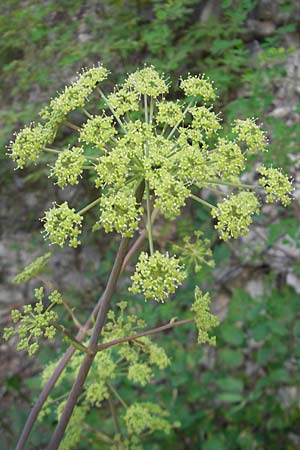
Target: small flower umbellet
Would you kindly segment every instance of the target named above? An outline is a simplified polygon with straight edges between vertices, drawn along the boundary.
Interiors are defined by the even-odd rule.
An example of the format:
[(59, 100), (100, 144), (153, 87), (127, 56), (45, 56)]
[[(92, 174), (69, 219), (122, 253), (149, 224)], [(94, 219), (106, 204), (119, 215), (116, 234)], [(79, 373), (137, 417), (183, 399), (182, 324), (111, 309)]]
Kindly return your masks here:
[(71, 185), (78, 184), (83, 172), (83, 167), (85, 160), (83, 154), (84, 150), (80, 147), (73, 147), (72, 149), (68, 149), (63, 151), (59, 154), (54, 167), (51, 172), (51, 176), (55, 176), (57, 179), (57, 185), (62, 188), (69, 184)]
[(199, 287), (196, 287), (195, 292), (195, 301), (192, 305), (191, 310), (195, 315), (195, 321), (198, 331), (198, 343), (208, 343), (212, 345), (216, 345), (216, 336), (208, 336), (211, 329), (216, 327), (219, 325), (219, 321), (217, 317), (210, 313), (210, 297), (208, 293), (204, 294), (201, 291)]
[(264, 132), (260, 128), (256, 123), (254, 119), (247, 118), (246, 120), (236, 120), (235, 125), (232, 130), (235, 135), (237, 136), (237, 140), (245, 144), (247, 149), (250, 153), (254, 153), (266, 151), (266, 147), (267, 139)]
[(45, 216), (42, 220), (45, 224), (44, 226), (45, 230), (45, 234), (49, 237), (51, 244), (56, 244), (62, 247), (66, 241), (69, 241), (69, 245), (75, 248), (80, 244), (78, 237), (81, 232), (81, 227), (83, 218), (80, 214), (76, 213), (74, 208), (70, 208), (66, 201), (60, 205), (57, 205), (54, 203), (52, 208), (45, 212)]
[(218, 204), (218, 207), (212, 210), (212, 216), (218, 219), (218, 223), (215, 227), (220, 233), (223, 240), (227, 240), (232, 237), (236, 238), (241, 235), (244, 236), (248, 234), (249, 226), (252, 222), (252, 215), (259, 213), (259, 203), (257, 198), (253, 192), (241, 192), (238, 194), (234, 194)]
[(214, 101), (216, 98), (216, 94), (212, 83), (202, 75), (198, 75), (194, 76), (189, 75), (186, 79), (182, 80), (180, 86), (184, 92), (188, 96), (202, 96), (204, 103), (210, 101)]
[(22, 314), (20, 310), (13, 310), (11, 315), (14, 323), (19, 323), (17, 330), (12, 327), (5, 328), (4, 333), (4, 339), (8, 339), (13, 335), (17, 333), (19, 337), (18, 350), (27, 350), (30, 356), (36, 353), (39, 347), (39, 339), (43, 336), (49, 339), (53, 339), (56, 333), (55, 325), (58, 319), (58, 314), (52, 309), (55, 305), (63, 303), (61, 295), (58, 291), (54, 291), (49, 295), (48, 300), (50, 303), (46, 309), (43, 303), (44, 292), (43, 288), (35, 289), (35, 297), (38, 301), (33, 305), (24, 305)]
[(136, 267), (136, 272), (132, 277), (133, 283), (130, 289), (133, 293), (142, 293), (147, 300), (152, 299), (162, 303), (170, 294), (174, 293), (178, 285), (180, 285), (186, 276), (186, 274), (183, 268), (175, 257), (171, 257), (167, 254), (156, 252), (152, 255), (142, 252)]
[(266, 194), (266, 200), (269, 204), (275, 201), (280, 201), (283, 206), (288, 206), (291, 202), (291, 198), (292, 184), (290, 180), (279, 170), (274, 168), (267, 168), (262, 166), (258, 168), (258, 172), (260, 173), (261, 177), (259, 180), (260, 185), (265, 189)]
[(28, 281), (30, 279), (38, 275), (47, 265), (52, 255), (52, 253), (48, 252), (46, 254), (39, 257), (38, 257), (28, 265), (13, 279), (13, 283), (17, 284)]
[(79, 141), (88, 144), (93, 144), (98, 147), (101, 148), (113, 138), (116, 133), (113, 122), (113, 117), (109, 116), (101, 115), (103, 116), (96, 116), (89, 119), (84, 125), (80, 133)]

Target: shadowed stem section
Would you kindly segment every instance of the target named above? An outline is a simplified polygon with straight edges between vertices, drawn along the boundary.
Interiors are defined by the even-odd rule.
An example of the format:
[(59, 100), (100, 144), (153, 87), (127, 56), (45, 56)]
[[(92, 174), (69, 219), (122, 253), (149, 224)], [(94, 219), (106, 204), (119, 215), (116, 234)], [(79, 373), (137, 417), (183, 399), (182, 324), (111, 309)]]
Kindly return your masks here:
[(147, 180), (145, 184), (146, 195), (147, 215), (147, 226), (148, 238), (150, 250), (150, 254), (153, 255), (154, 253), (154, 249), (152, 231), (151, 211), (150, 200), (150, 196), (149, 183)]
[(78, 398), (93, 362), (96, 355), (97, 344), (99, 336), (104, 324), (107, 312), (109, 308), (110, 302), (118, 280), (129, 243), (129, 238), (122, 238), (117, 255), (116, 256), (113, 268), (108, 281), (107, 286), (104, 292), (99, 310), (97, 316), (88, 348), (90, 353), (86, 354), (80, 368), (76, 379), (74, 383), (62, 414), (60, 418), (54, 434), (49, 445), (49, 450), (56, 450), (58, 449)]
[(186, 319), (184, 320), (171, 322), (167, 324), (163, 325), (159, 327), (144, 331), (145, 332), (138, 333), (134, 335), (122, 338), (117, 339), (97, 346), (97, 351), (101, 351), (107, 348), (117, 345), (121, 343), (133, 341), (141, 337), (158, 333), (175, 327), (178, 326), (194, 322), (194, 319)]
[(115, 434), (120, 434), (120, 430), (117, 416), (113, 400), (109, 394), (108, 400), (109, 406), (110, 407), (111, 415), (113, 420), (115, 432)]
[[(44, 386), (42, 391), (39, 397), (31, 411), (28, 417), (16, 447), (16, 450), (23, 450), (31, 431), (34, 424), (37, 419), (38, 415), (56, 382), (64, 370), (76, 349), (71, 345), (59, 362), (54, 371), (52, 375)], [(98, 302), (89, 318), (84, 326), (78, 333), (76, 337), (77, 340), (80, 341), (84, 338), (87, 332), (91, 325), (92, 319), (97, 313), (100, 307), (102, 296)]]
[[(79, 395), (85, 382), (97, 352), (97, 346), (100, 334), (105, 322), (106, 317), (110, 304), (112, 296), (116, 287), (119, 276), (120, 275), (129, 244), (130, 238), (124, 236), (121, 241), (107, 285), (102, 297), (102, 298), (88, 347), (88, 352), (85, 356), (82, 363), (75, 381), (73, 385), (68, 399), (48, 448), (51, 450), (57, 450), (59, 447), (77, 401)], [(137, 204), (141, 202), (145, 188), (144, 182), (142, 182), (136, 192), (136, 198)]]
[[(122, 268), (122, 272), (124, 270), (135, 253), (141, 249), (144, 243), (144, 242), (148, 235), (147, 228), (145, 228), (141, 233), (139, 237), (136, 240), (128, 251), (124, 260)], [(159, 209), (158, 208), (154, 208), (154, 209), (151, 216), (151, 223), (153, 224), (159, 213)]]

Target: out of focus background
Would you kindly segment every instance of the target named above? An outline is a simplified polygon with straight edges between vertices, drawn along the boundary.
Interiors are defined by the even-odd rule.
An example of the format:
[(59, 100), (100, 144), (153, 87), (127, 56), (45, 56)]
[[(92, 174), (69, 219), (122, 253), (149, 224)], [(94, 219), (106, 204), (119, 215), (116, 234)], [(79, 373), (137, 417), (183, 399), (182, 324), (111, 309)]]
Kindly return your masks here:
[[(6, 154), (6, 146), (19, 128), (38, 118), (38, 112), (56, 92), (72, 81), (79, 68), (101, 62), (110, 70), (111, 87), (131, 71), (148, 62), (174, 80), (189, 73), (204, 73), (214, 80), (219, 94), (216, 109), (222, 111), (224, 123), (229, 124), (236, 118), (257, 117), (267, 131), (270, 142), (269, 151), (257, 162), (281, 167), (294, 178), (295, 200), (289, 209), (267, 204), (246, 238), (222, 243), (213, 229), (210, 215), (199, 205), (188, 204), (181, 219), (174, 224), (158, 221), (157, 227), (163, 235), (160, 245), (162, 249), (180, 241), (184, 235), (200, 229), (212, 242), (216, 269), (205, 268), (168, 303), (162, 306), (134, 302), (133, 310), (154, 326), (180, 316), (191, 302), (195, 283), (211, 293), (214, 310), (222, 321), (217, 333), (217, 348), (196, 345), (196, 331), (190, 327), (177, 328), (156, 338), (172, 360), (171, 366), (158, 375), (153, 384), (144, 388), (122, 387), (124, 398), (138, 397), (161, 404), (170, 412), (172, 420), (179, 420), (182, 426), (168, 435), (158, 433), (145, 440), (145, 449), (258, 450), (300, 450), (300, 113), (300, 2), (280, 0), (127, 0), (60, 0), (3, 0), (0, 7), (0, 90), (0, 157), (1, 195), (0, 206), (0, 327), (10, 325), (10, 310), (32, 301), (36, 281), (14, 286), (12, 280), (22, 267), (47, 250), (48, 244), (42, 240), (40, 219), (53, 200), (93, 198), (88, 182), (62, 192), (48, 180), (49, 168), (42, 158), (36, 167), (17, 172)], [(95, 233), (83, 236), (83, 247), (57, 252), (51, 260), (49, 274), (84, 321), (106, 283), (117, 241), (110, 235)], [(43, 366), (64, 351), (65, 343), (48, 345), (33, 359), (15, 350), (16, 343), (13, 339), (7, 343), (2, 342), (0, 359), (1, 449), (13, 448), (29, 410), (41, 387), (39, 374)], [(30, 449), (44, 449), (55, 420), (37, 426), (32, 435)], [(61, 145), (70, 143), (70, 136), (65, 132), (60, 135)], [(246, 176), (254, 180), (253, 160)], [(98, 421), (105, 424), (105, 414), (98, 410)], [(96, 448), (93, 440), (79, 448)], [(134, 260), (124, 276), (129, 278), (133, 269)], [(125, 283), (120, 295), (129, 298)], [(177, 83), (172, 86), (172, 96), (177, 96)]]

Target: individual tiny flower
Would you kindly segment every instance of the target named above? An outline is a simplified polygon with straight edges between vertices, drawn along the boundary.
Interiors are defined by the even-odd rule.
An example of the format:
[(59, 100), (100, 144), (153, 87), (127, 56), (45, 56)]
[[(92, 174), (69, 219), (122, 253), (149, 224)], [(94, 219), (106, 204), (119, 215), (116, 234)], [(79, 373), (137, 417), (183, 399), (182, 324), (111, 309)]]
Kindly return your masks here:
[(146, 300), (151, 299), (155, 300), (159, 302), (164, 302), (170, 294), (174, 293), (177, 287), (182, 283), (186, 276), (186, 274), (176, 257), (170, 257), (167, 252), (165, 255), (157, 251), (152, 256), (144, 252), (141, 253), (137, 264), (135, 274), (130, 278), (134, 281), (130, 289), (134, 294), (141, 293), (144, 295)]
[(74, 185), (78, 183), (83, 171), (83, 167), (85, 160), (83, 153), (83, 149), (80, 147), (73, 147), (72, 149), (68, 149), (61, 152), (58, 157), (56, 161), (55, 165), (51, 171), (51, 176), (56, 176), (57, 180), (57, 183), (60, 188), (64, 188), (68, 184)]
[(213, 83), (208, 80), (204, 78), (204, 75), (199, 75), (193, 76), (189, 75), (187, 79), (181, 81), (180, 87), (182, 88), (186, 96), (201, 96), (204, 102), (212, 101), (216, 99), (216, 95), (214, 90)]
[(158, 111), (156, 117), (157, 124), (158, 123), (162, 123), (171, 126), (175, 126), (176, 124), (184, 119), (184, 115), (181, 107), (178, 103), (171, 101), (163, 101), (158, 103)]
[(261, 129), (255, 122), (255, 119), (248, 118), (244, 120), (239, 120), (239, 119), (235, 121), (235, 125), (232, 129), (233, 133), (237, 136), (237, 140), (244, 142), (249, 152), (254, 153), (266, 151), (266, 147), (267, 141), (265, 133)]
[(17, 334), (19, 339), (17, 350), (26, 350), (31, 357), (39, 349), (39, 338), (43, 336), (53, 340), (56, 332), (55, 324), (58, 318), (57, 313), (51, 309), (56, 304), (62, 303), (60, 302), (61, 296), (56, 290), (52, 292), (49, 297), (50, 304), (46, 309), (43, 304), (44, 291), (42, 287), (34, 290), (34, 294), (37, 301), (34, 305), (29, 304), (23, 307), (23, 313), (19, 310), (13, 310), (11, 314), (12, 320), (15, 323), (19, 323), (17, 329), (11, 327), (4, 329), (4, 339), (8, 340), (12, 335)]
[(108, 101), (118, 116), (122, 116), (129, 112), (138, 111), (139, 107), (139, 96), (136, 91), (135, 91), (129, 86), (124, 85), (123, 87), (117, 90), (108, 96)]
[(74, 208), (70, 208), (66, 202), (62, 203), (64, 204), (58, 205), (53, 202), (53, 207), (49, 210), (45, 212), (45, 216), (42, 220), (44, 223), (45, 234), (50, 240), (51, 244), (57, 244), (62, 247), (66, 241), (69, 241), (69, 245), (75, 248), (81, 243), (78, 239), (79, 234), (80, 236), (83, 217), (80, 214), (76, 213)]
[(211, 301), (208, 293), (203, 294), (199, 288), (200, 287), (196, 287), (195, 292), (195, 301), (192, 305), (191, 310), (194, 314), (195, 321), (198, 331), (198, 343), (208, 343), (211, 345), (216, 345), (216, 337), (214, 336), (210, 337), (208, 333), (213, 328), (219, 325), (219, 319), (215, 315), (211, 314), (209, 309)]
[(103, 115), (99, 116), (96, 116), (88, 120), (83, 126), (80, 133), (79, 141), (95, 145), (101, 148), (113, 138), (116, 133), (116, 130), (113, 124), (113, 116), (108, 116)]
[(32, 278), (39, 274), (45, 267), (49, 261), (52, 255), (50, 252), (49, 252), (44, 255), (35, 259), (34, 261), (27, 266), (23, 268), (23, 270), (13, 279), (13, 283), (18, 284), (27, 281)]
[(260, 185), (264, 188), (267, 194), (266, 198), (267, 204), (275, 201), (280, 201), (283, 206), (288, 206), (291, 202), (292, 183), (287, 176), (283, 174), (280, 170), (273, 168), (267, 168), (262, 166), (258, 168), (258, 172), (263, 176), (259, 180)]
[(33, 124), (27, 127), (26, 127), (17, 133), (15, 141), (10, 144), (10, 148), (9, 152), (10, 156), (16, 163), (18, 168), (22, 169), (25, 165), (31, 162), (35, 162), (40, 156), (48, 140), (48, 135), (45, 131), (44, 127), (40, 123), (35, 126)]
[(109, 191), (104, 195), (102, 197), (100, 201), (100, 216), (99, 220), (92, 230), (96, 230), (100, 227), (104, 228), (105, 232), (110, 232), (115, 231), (125, 237), (131, 237), (137, 229), (140, 218), (143, 212), (143, 208), (137, 204), (135, 196), (129, 190), (121, 190), (117, 191)]
[(168, 86), (164, 80), (154, 68), (152, 66), (146, 67), (131, 74), (129, 76), (126, 83), (127, 84), (132, 87), (140, 94), (145, 94), (151, 97), (156, 98), (159, 96), (168, 92)]
[(252, 222), (252, 215), (259, 212), (259, 203), (254, 193), (246, 191), (238, 194), (233, 194), (218, 204), (217, 207), (213, 208), (211, 213), (212, 217), (217, 218), (218, 222), (215, 227), (220, 233), (220, 237), (225, 241), (232, 237), (236, 238), (241, 235), (246, 236), (249, 230), (249, 226)]

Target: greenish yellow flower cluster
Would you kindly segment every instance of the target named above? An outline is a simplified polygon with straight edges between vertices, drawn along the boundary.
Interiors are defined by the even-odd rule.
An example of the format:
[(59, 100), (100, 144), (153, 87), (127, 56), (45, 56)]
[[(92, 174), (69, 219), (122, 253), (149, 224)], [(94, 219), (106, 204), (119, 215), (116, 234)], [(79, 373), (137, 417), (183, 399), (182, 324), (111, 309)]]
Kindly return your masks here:
[(219, 319), (214, 315), (210, 313), (210, 297), (208, 293), (204, 294), (201, 291), (197, 286), (195, 292), (195, 301), (192, 305), (191, 310), (194, 313), (195, 321), (198, 331), (198, 343), (208, 343), (211, 345), (216, 345), (216, 337), (214, 336), (210, 337), (209, 334), (212, 328), (219, 326)]
[(137, 111), (139, 110), (139, 94), (134, 90), (126, 83), (122, 88), (116, 89), (113, 93), (108, 96), (108, 101), (111, 106), (115, 112), (118, 116), (122, 116), (127, 113)]
[(143, 208), (137, 204), (135, 196), (129, 191), (119, 190), (121, 191), (116, 191), (114, 197), (110, 192), (110, 195), (103, 195), (100, 200), (100, 217), (98, 222), (94, 225), (93, 229), (94, 231), (102, 227), (107, 232), (116, 231), (125, 237), (131, 237), (137, 229), (140, 217), (143, 212)]
[(224, 138), (219, 138), (217, 142), (216, 149), (211, 154), (211, 160), (215, 163), (214, 172), (218, 166), (218, 176), (224, 179), (229, 179), (238, 176), (245, 168), (245, 158), (242, 153), (241, 149), (237, 143), (233, 141), (230, 141)]
[(138, 93), (142, 95), (147, 95), (153, 98), (156, 98), (163, 94), (166, 94), (168, 91), (168, 87), (166, 83), (156, 70), (151, 66), (137, 71), (129, 75), (127, 82), (127, 84), (131, 87)]
[(43, 128), (39, 123), (35, 128), (33, 124), (30, 127), (26, 127), (17, 134), (15, 141), (11, 143), (10, 154), (11, 158), (16, 162), (18, 168), (22, 169), (27, 164), (25, 163), (34, 162), (38, 159), (44, 148), (48, 140), (48, 137)]
[(181, 284), (186, 276), (186, 274), (179, 262), (175, 257), (171, 257), (166, 253), (165, 255), (157, 251), (151, 256), (144, 252), (141, 253), (137, 264), (135, 273), (132, 277), (133, 283), (130, 289), (134, 294), (141, 293), (143, 294), (146, 300), (151, 299), (155, 300), (159, 302), (164, 302), (169, 295), (175, 292), (176, 288)]
[(213, 86), (212, 82), (207, 79), (205, 79), (204, 75), (199, 75), (193, 76), (189, 75), (187, 79), (181, 81), (181, 85), (180, 86), (183, 90), (186, 96), (202, 96), (204, 103), (216, 100), (216, 95)]
[(156, 117), (157, 124), (158, 123), (162, 123), (168, 125), (172, 127), (176, 125), (178, 121), (179, 123), (184, 120), (184, 113), (183, 113), (181, 105), (177, 102), (167, 101), (163, 101), (158, 104), (158, 111)]
[(87, 120), (87, 121), (83, 126), (80, 132), (79, 141), (88, 144), (92, 144), (100, 148), (104, 148), (102, 147), (111, 140), (116, 133), (113, 122), (113, 116), (108, 116), (102, 115), (100, 116), (96, 116)]
[(54, 202), (52, 208), (45, 212), (45, 217), (41, 220), (44, 222), (45, 234), (49, 237), (51, 244), (57, 244), (62, 247), (66, 241), (69, 241), (69, 245), (75, 248), (80, 244), (78, 237), (81, 232), (81, 227), (83, 218), (80, 214), (76, 213), (74, 208), (69, 208), (69, 207), (66, 201), (60, 205), (56, 205)]
[(220, 121), (217, 115), (210, 109), (204, 106), (199, 107), (192, 107), (188, 110), (192, 115), (192, 128), (196, 130), (201, 131), (201, 133), (205, 134), (205, 137), (203, 137), (203, 142), (214, 134), (218, 132), (219, 129), (221, 129)]
[[(152, 298), (162, 302), (183, 280), (179, 260), (154, 251), (151, 216), (155, 208), (167, 219), (174, 219), (179, 216), (182, 208), (190, 198), (210, 207), (212, 215), (217, 221), (216, 228), (224, 240), (246, 234), (254, 214), (259, 212), (259, 203), (254, 192), (262, 186), (265, 190), (267, 202), (279, 200), (286, 206), (290, 202), (291, 183), (279, 170), (263, 168), (259, 169), (262, 176), (257, 186), (244, 186), (238, 178), (245, 169), (247, 153), (255, 153), (266, 150), (266, 136), (254, 119), (236, 120), (232, 128), (233, 139), (229, 140), (222, 133), (221, 117), (213, 111), (211, 104), (217, 98), (213, 83), (202, 75), (189, 75), (179, 83), (185, 97), (176, 102), (168, 98), (168, 82), (151, 66), (147, 66), (128, 75), (124, 82), (107, 95), (102, 90), (101, 83), (107, 76), (107, 70), (100, 65), (82, 73), (77, 80), (51, 101), (49, 106), (41, 114), (46, 124), (26, 128), (20, 132), (11, 147), (11, 156), (21, 168), (28, 162), (35, 162), (43, 150), (58, 155), (51, 172), (57, 179), (57, 184), (62, 188), (79, 182), (84, 170), (88, 170), (100, 196), (77, 212), (65, 202), (61, 205), (55, 205), (45, 213), (44, 223), (45, 233), (53, 244), (78, 246), (84, 214), (97, 204), (100, 213), (92, 230), (101, 228), (106, 232), (116, 232), (125, 237), (132, 237), (143, 221), (147, 223), (150, 256), (143, 254), (139, 260), (132, 288), (134, 292), (142, 292), (146, 299)], [(88, 117), (80, 127), (72, 126), (78, 134), (78, 143), (71, 149), (61, 151), (46, 147), (55, 137), (58, 125), (64, 122), (68, 113), (78, 108)], [(238, 189), (240, 193), (229, 196), (214, 206), (194, 195), (195, 189), (207, 188), (215, 191), (219, 184)], [(101, 110), (91, 115), (85, 108), (86, 101), (94, 89), (101, 98)], [(193, 256), (193, 264), (199, 268), (201, 263), (200, 257)], [(144, 190), (142, 198), (137, 197), (137, 193)], [(151, 286), (147, 284), (147, 277), (151, 277)]]
[(17, 134), (15, 141), (10, 144), (9, 154), (16, 163), (18, 168), (22, 169), (27, 164), (36, 161), (44, 150), (47, 144), (52, 144), (55, 138), (59, 125), (64, 122), (68, 113), (80, 107), (83, 107), (96, 85), (107, 77), (107, 70), (101, 65), (85, 71), (84, 71), (72, 85), (65, 88), (65, 91), (50, 101), (50, 105), (42, 110), (40, 116), (47, 122), (43, 125), (39, 124), (26, 127)]
[(13, 283), (18, 284), (24, 282), (25, 282), (39, 274), (45, 267), (49, 261), (52, 255), (49, 251), (46, 254), (37, 258), (33, 261), (27, 266), (14, 278)]
[(4, 339), (7, 340), (15, 334), (18, 334), (19, 340), (17, 348), (19, 350), (27, 350), (29, 355), (31, 356), (35, 354), (39, 347), (39, 339), (43, 336), (49, 339), (53, 339), (56, 333), (54, 325), (57, 322), (58, 316), (56, 312), (52, 310), (53, 306), (63, 303), (61, 295), (58, 291), (54, 291), (49, 295), (48, 299), (50, 303), (46, 309), (43, 303), (44, 292), (43, 288), (40, 288), (35, 290), (35, 297), (37, 301), (33, 307), (31, 304), (23, 306), (23, 313), (19, 310), (12, 310), (11, 316), (14, 323), (20, 323), (16, 331), (13, 327), (8, 327), (4, 329)]
[(245, 191), (238, 194), (233, 194), (218, 204), (217, 208), (214, 208), (211, 213), (213, 217), (218, 219), (218, 223), (215, 227), (220, 233), (223, 240), (227, 240), (231, 237), (236, 238), (241, 235), (246, 236), (249, 230), (249, 226), (252, 222), (252, 215), (259, 213), (259, 203), (254, 193)]
[(79, 183), (79, 179), (82, 175), (85, 159), (83, 155), (84, 150), (80, 147), (72, 147), (74, 148), (65, 150), (60, 153), (52, 170), (51, 175), (57, 177), (57, 184), (60, 188), (64, 188), (67, 184), (73, 185)]
[(147, 402), (141, 402), (134, 404), (128, 408), (124, 417), (127, 429), (129, 434), (141, 435), (141, 433), (147, 430), (152, 432), (157, 431), (162, 431), (169, 434), (172, 428), (173, 428), (168, 419), (169, 415), (167, 411), (163, 410), (159, 405), (153, 403)]
[[(84, 441), (85, 427), (78, 427), (79, 419), (83, 422), (93, 407), (101, 407), (104, 401), (109, 399), (117, 390), (118, 395), (120, 377), (125, 378), (131, 383), (143, 386), (151, 381), (157, 375), (155, 368), (162, 370), (169, 365), (170, 361), (164, 350), (146, 335), (135, 340), (117, 345), (97, 353), (93, 366), (86, 381), (85, 388), (80, 404), (72, 417), (71, 428), (76, 425), (77, 429), (71, 436), (67, 432), (61, 447), (66, 450), (72, 450), (78, 447), (79, 443)], [(169, 415), (166, 411), (152, 403), (138, 403), (126, 407), (123, 413), (124, 421), (127, 416), (127, 436), (122, 436), (121, 442), (118, 447), (111, 447), (125, 449), (142, 448), (140, 430), (145, 428), (143, 418), (139, 425), (139, 418), (135, 413), (138, 409), (143, 412), (142, 418), (147, 414), (149, 421), (146, 427), (150, 433), (159, 430), (167, 433), (179, 423), (170, 424)], [(127, 312), (127, 302), (122, 301), (117, 304), (117, 311), (109, 311), (107, 322), (101, 333), (101, 342), (104, 344), (120, 338), (135, 334), (144, 329), (147, 324), (137, 316)], [(81, 351), (76, 351), (71, 359), (68, 370), (63, 372), (57, 383), (57, 388), (67, 390), (69, 385), (73, 384), (73, 374), (77, 372), (84, 356)], [(59, 417), (66, 401), (62, 401), (58, 390), (58, 399), (52, 398), (44, 405), (38, 420), (48, 420), (47, 416), (51, 416), (57, 402), (60, 403), (56, 413)], [(56, 364), (51, 363), (43, 372), (43, 383), (47, 382)], [(123, 363), (121, 372), (119, 364), (120, 359)]]
[(48, 120), (53, 120), (58, 123), (61, 123), (70, 112), (76, 109), (84, 106), (87, 101), (89, 96), (94, 90), (96, 85), (107, 78), (108, 72), (101, 64), (97, 67), (94, 67), (88, 70), (84, 70), (79, 76), (77, 80), (69, 86), (65, 87), (64, 91), (56, 97), (51, 100), (49, 107), (44, 109), (40, 114), (43, 119)]
[(201, 231), (197, 231), (191, 236), (184, 236), (182, 245), (173, 244), (173, 248), (174, 252), (180, 255), (180, 260), (183, 264), (188, 274), (192, 268), (197, 273), (201, 270), (204, 265), (214, 268), (215, 264), (212, 256), (211, 243), (209, 239), (202, 239), (203, 234)]
[(286, 175), (283, 174), (280, 170), (273, 168), (267, 168), (262, 166), (257, 170), (262, 176), (259, 181), (260, 185), (265, 189), (266, 193), (266, 201), (269, 203), (276, 201), (280, 201), (283, 206), (288, 206), (291, 202), (292, 183), (291, 182)]
[(237, 135), (237, 140), (242, 142), (246, 145), (246, 149), (250, 151), (248, 152), (254, 153), (266, 151), (266, 147), (267, 141), (265, 134), (255, 122), (254, 118), (248, 118), (245, 120), (236, 120), (235, 125), (232, 129), (233, 133)]

